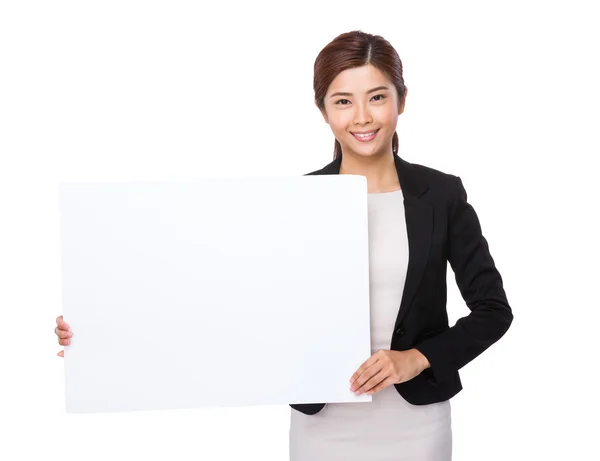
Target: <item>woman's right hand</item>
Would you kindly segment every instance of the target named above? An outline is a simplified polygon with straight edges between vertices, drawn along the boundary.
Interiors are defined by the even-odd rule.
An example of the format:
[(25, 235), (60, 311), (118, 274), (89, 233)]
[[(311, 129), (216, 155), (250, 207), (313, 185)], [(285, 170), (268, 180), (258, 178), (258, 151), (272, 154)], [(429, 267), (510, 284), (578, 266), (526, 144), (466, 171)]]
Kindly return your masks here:
[[(70, 343), (70, 338), (72, 337), (72, 333), (69, 326), (63, 321), (63, 317), (62, 315), (56, 318), (57, 326), (55, 329), (55, 334), (57, 335), (59, 344), (67, 347)], [(57, 355), (64, 358), (64, 350), (62, 350), (57, 353)]]

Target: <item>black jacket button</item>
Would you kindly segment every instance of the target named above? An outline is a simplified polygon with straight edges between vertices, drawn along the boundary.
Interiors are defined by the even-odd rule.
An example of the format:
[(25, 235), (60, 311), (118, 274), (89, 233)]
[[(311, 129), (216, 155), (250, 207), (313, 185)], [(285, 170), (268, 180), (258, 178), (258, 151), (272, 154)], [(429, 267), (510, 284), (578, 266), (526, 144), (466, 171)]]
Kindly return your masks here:
[(396, 331), (396, 334), (400, 336), (404, 334), (404, 330), (403, 327), (399, 327)]

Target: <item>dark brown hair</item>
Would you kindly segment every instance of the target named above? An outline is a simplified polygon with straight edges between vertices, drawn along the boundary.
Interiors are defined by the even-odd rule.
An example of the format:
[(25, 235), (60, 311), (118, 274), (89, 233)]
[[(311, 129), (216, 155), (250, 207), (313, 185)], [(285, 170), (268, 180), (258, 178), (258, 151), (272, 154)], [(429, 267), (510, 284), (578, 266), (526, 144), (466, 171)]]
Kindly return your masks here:
[[(397, 90), (399, 103), (403, 103), (406, 88), (402, 74), (403, 68), (399, 55), (390, 43), (382, 37), (357, 30), (341, 34), (321, 50), (314, 63), (314, 77), (313, 84), (315, 96), (315, 101), (320, 110), (324, 110), (324, 98), (331, 83), (339, 73), (345, 70), (370, 64), (386, 75), (393, 83)], [(334, 159), (342, 154), (340, 143), (336, 138), (334, 148)], [(398, 150), (398, 137), (396, 131), (392, 140), (392, 149), (395, 154)]]

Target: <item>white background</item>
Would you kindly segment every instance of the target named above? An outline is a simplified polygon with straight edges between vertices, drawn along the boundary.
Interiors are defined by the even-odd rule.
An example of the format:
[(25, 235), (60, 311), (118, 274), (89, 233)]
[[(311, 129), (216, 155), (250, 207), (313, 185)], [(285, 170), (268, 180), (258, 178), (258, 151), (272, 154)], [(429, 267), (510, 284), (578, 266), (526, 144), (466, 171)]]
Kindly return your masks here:
[[(349, 2), (290, 3), (238, 2), (200, 6), (201, 2), (154, 1), (52, 2), (4, 1), (0, 7), (0, 296), (3, 353), (0, 401), (0, 459), (208, 459), (287, 460), (289, 406), (132, 413), (100, 416), (66, 415), (64, 403), (64, 371), (53, 329), (61, 308), (59, 244), (58, 185), (61, 181), (170, 179), (221, 176), (302, 175), (331, 161), (334, 139), (313, 102), (313, 64), (318, 52), (338, 34), (357, 29), (384, 36), (400, 53), (409, 94), (398, 124), (401, 157), (460, 176), (480, 219), (516, 318), (506, 336), (462, 370), (464, 390), (452, 400), (455, 460), (558, 459), (597, 459), (598, 380), (598, 212), (597, 171), (599, 108), (598, 32), (595, 2)], [(449, 269), (449, 308), (451, 323), (468, 312)], [(178, 326), (165, 317), (164, 341), (177, 334)]]

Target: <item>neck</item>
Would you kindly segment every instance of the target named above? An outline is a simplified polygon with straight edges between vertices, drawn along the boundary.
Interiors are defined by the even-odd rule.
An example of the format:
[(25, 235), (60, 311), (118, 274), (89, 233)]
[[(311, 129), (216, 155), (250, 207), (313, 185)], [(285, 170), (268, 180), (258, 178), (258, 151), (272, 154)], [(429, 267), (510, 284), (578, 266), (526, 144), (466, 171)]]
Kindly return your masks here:
[(348, 154), (343, 154), (339, 174), (352, 174), (365, 176), (367, 179), (368, 193), (376, 193), (389, 192), (399, 190), (400, 186), (393, 156), (391, 152), (389, 154), (367, 157)]

